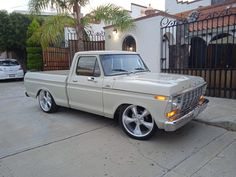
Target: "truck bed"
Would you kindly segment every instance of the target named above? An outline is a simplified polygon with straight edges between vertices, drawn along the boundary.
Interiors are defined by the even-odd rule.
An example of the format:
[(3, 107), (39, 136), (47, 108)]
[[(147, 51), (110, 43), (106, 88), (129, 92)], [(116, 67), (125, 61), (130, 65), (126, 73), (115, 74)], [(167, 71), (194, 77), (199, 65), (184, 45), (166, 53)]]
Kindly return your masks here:
[(53, 71), (46, 71), (40, 72), (38, 73), (48, 74), (61, 75), (66, 75), (66, 77), (69, 73), (69, 70), (57, 70)]
[(52, 95), (56, 103), (57, 103), (62, 106), (68, 107), (68, 101), (66, 89), (66, 83), (69, 72), (69, 70), (60, 70), (56, 71), (52, 71), (34, 72), (27, 72), (25, 76), (25, 85), (27, 88), (27, 94), (32, 97), (37, 97), (38, 94), (41, 89), (47, 89), (47, 90), (54, 95)]

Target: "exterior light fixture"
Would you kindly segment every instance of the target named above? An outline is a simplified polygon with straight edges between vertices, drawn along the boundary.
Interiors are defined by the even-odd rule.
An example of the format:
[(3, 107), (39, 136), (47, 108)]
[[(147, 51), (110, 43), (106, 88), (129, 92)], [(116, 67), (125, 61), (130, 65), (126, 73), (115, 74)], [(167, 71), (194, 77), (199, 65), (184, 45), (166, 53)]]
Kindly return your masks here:
[(166, 96), (158, 95), (157, 94), (154, 98), (158, 100), (163, 101), (167, 100), (169, 98)]

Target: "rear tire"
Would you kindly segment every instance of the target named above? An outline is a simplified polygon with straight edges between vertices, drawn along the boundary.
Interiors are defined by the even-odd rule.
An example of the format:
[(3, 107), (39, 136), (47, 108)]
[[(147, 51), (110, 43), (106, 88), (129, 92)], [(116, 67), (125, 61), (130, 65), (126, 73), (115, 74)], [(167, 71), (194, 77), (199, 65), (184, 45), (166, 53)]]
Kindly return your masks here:
[(49, 91), (44, 90), (40, 90), (39, 94), (38, 95), (38, 99), (40, 108), (45, 112), (48, 113), (52, 113), (57, 111), (58, 107), (55, 102), (52, 96)]
[(120, 125), (125, 133), (132, 138), (140, 140), (145, 140), (150, 138), (153, 136), (157, 129), (157, 127), (154, 120), (148, 110), (143, 107), (135, 105), (125, 105), (120, 109), (119, 120)]

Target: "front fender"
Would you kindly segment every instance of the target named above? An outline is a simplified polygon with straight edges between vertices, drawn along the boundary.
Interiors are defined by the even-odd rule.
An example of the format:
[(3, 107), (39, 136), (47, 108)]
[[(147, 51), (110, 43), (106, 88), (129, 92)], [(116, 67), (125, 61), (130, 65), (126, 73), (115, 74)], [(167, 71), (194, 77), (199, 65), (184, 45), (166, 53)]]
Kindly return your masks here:
[(141, 106), (148, 110), (154, 119), (156, 123), (166, 121), (164, 114), (167, 103), (167, 101), (159, 101), (155, 99), (155, 95), (149, 94), (143, 94), (139, 93), (122, 91), (114, 90), (111, 89), (109, 90), (104, 91), (103, 102), (104, 100), (104, 114), (106, 117), (113, 118), (115, 117), (115, 115), (121, 106), (125, 104), (132, 105), (136, 105)]

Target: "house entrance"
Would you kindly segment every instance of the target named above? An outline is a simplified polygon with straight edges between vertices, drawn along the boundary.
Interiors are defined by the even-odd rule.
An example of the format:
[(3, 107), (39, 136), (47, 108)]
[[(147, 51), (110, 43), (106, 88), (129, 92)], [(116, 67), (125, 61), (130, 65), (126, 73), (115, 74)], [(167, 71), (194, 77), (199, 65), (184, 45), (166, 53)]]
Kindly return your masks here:
[(124, 40), (122, 46), (122, 50), (125, 51), (136, 51), (136, 44), (135, 39), (131, 36), (127, 36)]

